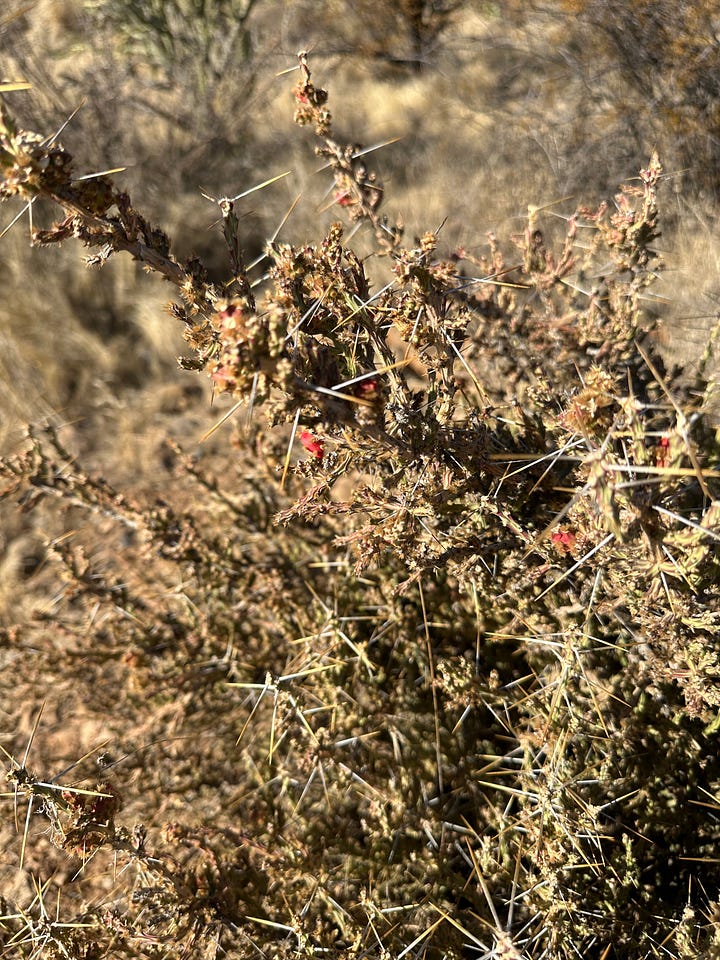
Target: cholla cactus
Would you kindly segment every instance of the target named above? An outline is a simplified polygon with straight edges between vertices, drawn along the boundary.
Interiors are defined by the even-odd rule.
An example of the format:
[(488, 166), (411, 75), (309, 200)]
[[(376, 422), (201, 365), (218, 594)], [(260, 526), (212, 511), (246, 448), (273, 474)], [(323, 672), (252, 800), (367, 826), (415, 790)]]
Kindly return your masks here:
[[(9, 781), (16, 795), (46, 818), (54, 845), (87, 861), (55, 924), (41, 900), (3, 907), (0, 934), (7, 948), (83, 960), (103, 954), (151, 958), (160, 954), (354, 958), (499, 956), (524, 958), (716, 956), (718, 947), (715, 803), (720, 789), (720, 765), (712, 748), (719, 704), (720, 449), (686, 382), (663, 374), (641, 298), (658, 273), (658, 159), (608, 207), (576, 210), (555, 240), (534, 207), (511, 255), (491, 236), (484, 256), (443, 252), (434, 231), (403, 247), (401, 230), (379, 215), (384, 191), (355, 148), (335, 141), (327, 95), (313, 85), (305, 53), (300, 55), (296, 119), (313, 126), (333, 175), (337, 207), (376, 238), (388, 279), (377, 291), (338, 222), (302, 246), (271, 242), (265, 286), (251, 285), (240, 249), (235, 201), (218, 201), (229, 258), (227, 281), (212, 283), (199, 260), (177, 261), (166, 234), (149, 224), (108, 176), (78, 182), (63, 147), (16, 129), (5, 114), (0, 135), (3, 198), (46, 199), (63, 208), (60, 223), (34, 235), (39, 245), (78, 238), (98, 265), (123, 251), (174, 284), (188, 349), (182, 365), (204, 373), (253, 419), (207, 465), (169, 444), (163, 501), (129, 497), (81, 465), (54, 429), (29, 428), (25, 450), (1, 462), (2, 496), (35, 511), (52, 498), (121, 532), (123, 545), (102, 561), (82, 521), (52, 539), (49, 551), (60, 577), (49, 614), (0, 635), (27, 675), (68, 693), (84, 682), (85, 709), (96, 711), (116, 739), (119, 756), (89, 790), (37, 777), (12, 757)], [(28, 857), (44, 843), (28, 811), (21, 847)]]

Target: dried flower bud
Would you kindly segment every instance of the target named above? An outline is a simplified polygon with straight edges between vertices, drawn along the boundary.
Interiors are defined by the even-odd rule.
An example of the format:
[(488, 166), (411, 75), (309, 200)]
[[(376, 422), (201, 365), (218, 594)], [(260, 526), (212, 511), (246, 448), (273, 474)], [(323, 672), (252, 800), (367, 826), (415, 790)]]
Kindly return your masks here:
[(322, 441), (314, 437), (313, 434), (308, 431), (302, 431), (299, 436), (300, 442), (308, 451), (313, 457), (319, 461), (324, 457), (324, 445)]
[(552, 542), (560, 553), (572, 553), (576, 545), (577, 538), (574, 532), (570, 530), (559, 530), (552, 534)]

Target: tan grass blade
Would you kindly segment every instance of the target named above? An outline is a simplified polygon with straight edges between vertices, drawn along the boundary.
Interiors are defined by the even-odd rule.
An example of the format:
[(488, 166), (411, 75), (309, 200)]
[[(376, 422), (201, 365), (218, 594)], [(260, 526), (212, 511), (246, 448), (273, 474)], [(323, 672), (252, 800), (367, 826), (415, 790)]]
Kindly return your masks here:
[(397, 960), (401, 960), (405, 955), (409, 953), (419, 944), (424, 940), (446, 919), (446, 915), (442, 915), (436, 921), (423, 931), (406, 947), (398, 955)]
[(29, 824), (32, 813), (32, 809), (34, 798), (31, 794), (28, 799), (28, 803), (20, 855), (19, 868), (22, 871), (24, 863), (27, 842), (29, 830)]
[(23, 216), (26, 211), (29, 211), (31, 217), (32, 206), (34, 202), (35, 198), (34, 198), (28, 202), (13, 219), (0, 233), (0, 240), (4, 237), (19, 219)]
[(410, 358), (400, 360), (392, 364), (383, 366), (362, 375), (349, 380), (344, 381), (333, 386), (331, 389), (334, 393), (343, 388), (348, 387), (383, 374), (392, 370), (409, 365), (414, 362), (414, 358)]
[[(352, 154), (352, 159), (356, 159), (387, 146), (401, 141), (404, 137), (395, 137), (388, 140), (380, 142), (360, 150)], [(330, 161), (317, 169), (317, 172), (321, 172), (329, 168), (333, 165)]]
[(203, 443), (208, 439), (233, 415), (244, 402), (242, 399), (238, 401), (200, 438), (199, 443)]
[(16, 82), (4, 82), (0, 83), (0, 94), (10, 92), (26, 90), (33, 88), (31, 83), (23, 81), (18, 81)]
[(120, 166), (118, 167), (112, 168), (105, 170), (96, 172), (91, 174), (87, 174), (80, 177), (74, 178), (72, 182), (78, 182), (123, 172), (128, 168), (125, 166)]
[(47, 701), (43, 701), (40, 707), (31, 732), (24, 754), (21, 766), (23, 768), (25, 767), (29, 754), (31, 748)]
[(43, 145), (48, 146), (52, 145), (54, 143), (64, 130), (86, 103), (87, 99), (83, 98), (78, 106), (71, 113), (55, 133), (46, 138), (42, 141)]
[(262, 189), (290, 175), (293, 171), (286, 171), (282, 173), (264, 181), (240, 193), (234, 197), (228, 198), (232, 203)]
[(294, 419), (287, 451), (282, 475), (280, 484), (280, 488), (284, 489), (285, 484), (289, 468), (292, 450), (299, 421), (300, 414), (300, 410), (298, 410)]

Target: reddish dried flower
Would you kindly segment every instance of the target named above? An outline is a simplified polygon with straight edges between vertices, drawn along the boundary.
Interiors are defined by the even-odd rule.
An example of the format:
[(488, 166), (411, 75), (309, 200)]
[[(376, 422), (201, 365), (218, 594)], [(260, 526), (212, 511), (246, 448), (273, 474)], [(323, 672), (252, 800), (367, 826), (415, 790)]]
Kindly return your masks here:
[(659, 441), (656, 447), (656, 464), (658, 467), (665, 468), (669, 466), (670, 456), (670, 441), (668, 437), (662, 437)]
[(302, 431), (299, 436), (301, 444), (307, 449), (309, 453), (319, 461), (322, 460), (324, 453), (324, 446), (322, 441), (314, 437), (313, 434), (308, 431)]
[(378, 381), (374, 379), (368, 379), (358, 383), (355, 391), (355, 395), (366, 400), (374, 400), (378, 395)]
[(219, 325), (222, 332), (231, 336), (244, 327), (244, 320), (245, 314), (242, 308), (238, 304), (232, 303), (227, 303), (222, 309), (218, 311), (217, 316), (220, 322)]
[(232, 390), (235, 384), (237, 374), (237, 370), (231, 364), (219, 364), (211, 371), (210, 376), (216, 385), (222, 390)]
[(561, 553), (570, 553), (575, 549), (577, 539), (575, 533), (569, 530), (560, 530), (552, 534), (552, 542)]
[(337, 204), (344, 207), (352, 205), (357, 202), (350, 191), (346, 190), (338, 190), (334, 192), (334, 199)]
[(231, 303), (219, 312), (219, 317), (223, 320), (233, 316), (239, 309), (236, 305)]

